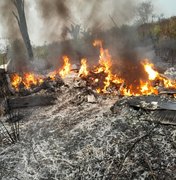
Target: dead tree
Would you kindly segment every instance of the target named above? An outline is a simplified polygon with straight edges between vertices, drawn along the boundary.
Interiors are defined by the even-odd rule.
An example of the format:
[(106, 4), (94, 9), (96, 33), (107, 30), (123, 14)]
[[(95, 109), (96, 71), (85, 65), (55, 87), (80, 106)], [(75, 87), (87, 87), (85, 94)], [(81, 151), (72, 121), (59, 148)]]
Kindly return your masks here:
[(24, 41), (28, 54), (29, 59), (32, 60), (33, 60), (33, 52), (32, 47), (31, 45), (29, 36), (28, 31), (26, 20), (24, 8), (24, 0), (11, 0), (16, 8), (17, 12), (17, 14), (14, 12), (12, 12), (16, 19), (18, 23), (20, 31), (22, 35), (22, 37)]
[(78, 25), (73, 25), (72, 23), (71, 28), (67, 28), (67, 30), (73, 38), (75, 40), (77, 40), (79, 36), (81, 26), (77, 24)]

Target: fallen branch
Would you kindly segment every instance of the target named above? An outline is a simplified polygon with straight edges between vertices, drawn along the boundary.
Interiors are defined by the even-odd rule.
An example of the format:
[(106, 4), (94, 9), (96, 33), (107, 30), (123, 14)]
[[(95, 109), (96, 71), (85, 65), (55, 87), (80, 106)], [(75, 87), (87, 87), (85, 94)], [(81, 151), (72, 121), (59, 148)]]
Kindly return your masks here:
[(23, 97), (9, 98), (8, 100), (9, 106), (10, 104), (11, 109), (24, 108), (29, 107), (40, 106), (44, 106), (51, 105), (55, 104), (56, 97), (53, 95), (36, 95), (32, 96), (27, 96)]
[(145, 154), (145, 161), (147, 164), (151, 172), (151, 174), (153, 178), (153, 180), (156, 180), (155, 174), (152, 168), (151, 163), (146, 156)]
[(129, 155), (130, 155), (133, 150), (138, 143), (149, 136), (158, 125), (158, 124), (152, 128), (149, 132), (142, 136), (138, 138), (137, 139), (125, 154), (125, 155), (122, 161), (117, 174), (119, 174), (121, 171), (123, 167), (124, 163)]
[(144, 119), (146, 120), (142, 120), (140, 121), (145, 121), (159, 125), (163, 125), (167, 126), (171, 125), (172, 126), (176, 126), (176, 123), (172, 122), (164, 122), (158, 121), (154, 120), (156, 121), (150, 120)]

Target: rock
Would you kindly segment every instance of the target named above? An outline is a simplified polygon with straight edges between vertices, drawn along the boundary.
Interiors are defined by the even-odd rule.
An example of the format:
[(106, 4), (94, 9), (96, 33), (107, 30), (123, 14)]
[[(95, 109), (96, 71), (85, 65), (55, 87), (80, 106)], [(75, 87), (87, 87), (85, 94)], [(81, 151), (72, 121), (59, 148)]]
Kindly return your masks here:
[(169, 68), (164, 72), (164, 76), (165, 75), (170, 78), (172, 79), (176, 79), (176, 68), (172, 67), (173, 68)]
[(82, 80), (82, 79), (78, 77), (74, 79), (74, 87), (86, 87), (86, 81)]
[(94, 95), (92, 94), (87, 96), (87, 101), (90, 103), (96, 103), (97, 101)]

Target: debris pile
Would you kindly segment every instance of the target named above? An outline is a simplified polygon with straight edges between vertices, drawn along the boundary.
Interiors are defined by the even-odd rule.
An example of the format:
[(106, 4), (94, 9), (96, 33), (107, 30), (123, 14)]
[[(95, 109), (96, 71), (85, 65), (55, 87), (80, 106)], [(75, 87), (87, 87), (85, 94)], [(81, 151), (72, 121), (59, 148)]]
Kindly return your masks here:
[[(65, 85), (61, 87), (54, 104), (52, 106), (36, 107), (29, 107), (26, 109), (19, 109), (20, 113), (24, 114), (20, 127), (20, 141), (12, 146), (4, 144), (0, 145), (0, 176), (4, 179), (66, 179), (118, 179), (128, 179), (126, 178), (135, 179), (171, 179), (175, 178), (176, 137), (175, 128), (176, 124), (175, 119), (171, 122), (165, 117), (170, 117), (170, 113), (166, 113), (160, 119), (154, 115), (155, 111), (163, 111), (162, 105), (166, 103), (174, 103), (173, 99), (167, 102), (159, 96), (151, 97), (124, 97), (119, 100), (119, 97), (103, 96), (96, 93), (86, 86), (84, 81), (67, 78)], [(162, 102), (158, 102), (160, 98)], [(167, 123), (163, 121), (167, 119)]]

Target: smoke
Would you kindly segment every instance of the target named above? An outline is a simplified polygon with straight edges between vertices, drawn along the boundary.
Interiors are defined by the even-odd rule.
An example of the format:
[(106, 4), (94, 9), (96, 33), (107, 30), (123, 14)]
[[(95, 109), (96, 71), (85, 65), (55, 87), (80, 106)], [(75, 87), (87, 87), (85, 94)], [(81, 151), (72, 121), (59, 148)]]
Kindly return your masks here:
[(46, 37), (46, 41), (48, 41), (50, 42), (60, 38), (61, 34), (64, 34), (62, 30), (63, 28), (64, 30), (67, 25), (67, 20), (69, 19), (70, 15), (70, 10), (68, 7), (68, 0), (62, 1), (64, 0), (49, 0), (51, 1), (45, 0), (39, 0), (36, 2), (36, 8), (40, 17), (42, 18), (44, 26), (43, 30), (41, 32), (42, 36)]
[[(119, 27), (123, 24), (127, 24), (134, 20), (135, 14), (135, 9), (138, 1), (136, 0), (88, 0), (90, 1), (84, 0), (42, 0), (34, 1), (26, 2), (26, 9), (27, 21), (32, 18), (31, 12), (35, 10), (35, 17), (42, 20), (42, 29), (40, 25), (40, 33), (38, 39), (49, 42), (57, 41), (62, 38), (66, 38), (68, 35), (68, 28), (73, 24), (74, 26), (78, 25), (82, 26), (81, 27), (80, 31), (82, 31), (89, 28), (92, 32), (103, 31), (110, 29), (114, 26), (114, 21)], [(133, 74), (136, 74), (136, 76), (144, 76), (140, 70), (141, 66), (138, 60), (138, 54), (133, 47), (128, 47), (125, 45), (129, 43), (125, 39), (119, 42), (115, 42), (119, 40), (113, 36), (115, 35), (107, 35), (100, 36), (107, 44), (107, 48), (111, 48), (113, 45), (113, 50), (112, 54), (120, 59), (121, 68), (120, 72), (124, 77), (128, 74), (124, 72), (133, 65), (135, 66), (134, 71), (129, 71)], [(2, 13), (1, 20), (3, 24), (6, 35), (12, 39), (13, 42), (17, 38), (21, 39), (21, 37), (18, 25), (11, 11), (15, 11), (11, 0), (1, 0), (0, 5), (0, 9)], [(84, 53), (90, 54), (86, 45), (82, 46), (81, 41), (79, 42), (69, 42), (64, 45), (58, 45), (59, 49), (56, 53), (69, 52), (75, 52), (75, 59), (84, 56)], [(15, 45), (20, 48), (16, 48), (13, 43), (12, 50), (12, 54), (17, 53), (12, 59), (18, 59), (16, 56), (19, 55), (19, 60), (25, 58), (24, 48), (22, 48), (22, 43)], [(130, 76), (129, 84), (134, 82), (135, 77)], [(35, 24), (32, 28), (30, 27), (29, 29), (36, 29), (39, 27)], [(87, 47), (91, 46), (86, 39)], [(31, 5), (33, 6), (34, 10), (29, 10)], [(129, 39), (133, 36), (128, 32), (130, 34)], [(15, 41), (15, 43), (19, 43), (19, 41)], [(119, 48), (120, 45), (124, 48)], [(92, 51), (91, 47), (89, 51)], [(138, 71), (138, 74), (135, 73)], [(18, 50), (18, 54), (16, 51)]]
[(67, 1), (57, 0), (50, 0), (52, 1), (44, 0), (39, 0), (38, 2), (40, 7), (41, 13), (44, 20), (47, 21), (54, 17), (57, 17), (59, 21), (59, 19), (66, 19), (69, 15), (69, 9), (67, 7)]
[(1, 0), (0, 3), (0, 9), (1, 13), (0, 20), (3, 27), (3, 31), (4, 37), (6, 37), (11, 40), (13, 41), (14, 40), (18, 37), (19, 39), (20, 35), (18, 27), (17, 22), (12, 13), (13, 12), (15, 12), (12, 1), (10, 0)]
[(17, 20), (14, 15), (13, 13), (17, 14), (17, 12), (13, 3), (11, 0), (1, 0), (0, 3), (0, 9), (1, 13), (0, 20), (3, 27), (3, 36), (7, 38), (9, 41), (10, 47), (8, 48), (9, 50), (9, 54), (11, 61), (10, 65), (9, 70), (14, 71), (23, 71), (21, 70), (27, 67), (26, 63), (27, 58), (26, 54), (27, 54), (25, 46), (19, 29)]
[(136, 87), (140, 87), (140, 81), (143, 80), (147, 80), (147, 75), (144, 70), (142, 63), (141, 65), (141, 60), (138, 53), (134, 47), (128, 44), (126, 44), (123, 48), (119, 54), (119, 66), (116, 66), (116, 71), (118, 68), (118, 73), (119, 73), (121, 77), (125, 79), (126, 86), (129, 87), (131, 86), (134, 93), (136, 90), (137, 92)]
[[(45, 39), (44, 41), (48, 43), (55, 41), (57, 41), (71, 37), (67, 29), (71, 29), (71, 24), (75, 27), (80, 24), (79, 38), (82, 34), (81, 32), (88, 29), (92, 32), (92, 39), (86, 39), (86, 41), (82, 40), (74, 41), (68, 41), (64, 44), (63, 42), (61, 46), (58, 45), (58, 54), (66, 54), (71, 56), (71, 59), (80, 60), (81, 57), (85, 56), (85, 54), (94, 54), (93, 48), (89, 48), (92, 46), (92, 41), (99, 32), (106, 31), (107, 29), (111, 29), (114, 25), (110, 17), (110, 15), (119, 27), (123, 24), (128, 23), (134, 19), (135, 13), (134, 14), (137, 0), (102, 0), (68, 0), (62, 1), (64, 0), (39, 0), (35, 2), (35, 8), (37, 12), (39, 17), (42, 21), (43, 27), (40, 32), (41, 39)], [(103, 35), (101, 38), (105, 38)]]
[(110, 17), (111, 16), (117, 24), (119, 26), (125, 23), (129, 22), (133, 19), (135, 15), (134, 10), (136, 6), (136, 0), (131, 1), (131, 0), (88, 0), (90, 1), (82, 0), (64, 0), (66, 1), (60, 0), (39, 0), (35, 2), (36, 4), (36, 10), (39, 11), (38, 14), (42, 19), (43, 23), (43, 28), (41, 32), (41, 36), (44, 36), (46, 41), (51, 42), (57, 39), (62, 39), (62, 34), (65, 38), (65, 34), (66, 28), (64, 27), (70, 27), (71, 24), (76, 25), (80, 25), (82, 29), (81, 30), (89, 28), (92, 32), (100, 30), (105, 30), (109, 29), (114, 25)]
[(9, 51), (11, 58), (11, 59), (8, 69), (8, 71), (13, 72), (26, 72), (28, 71), (30, 67), (29, 68), (29, 64), (27, 60), (27, 57), (26, 53), (27, 55), (26, 48), (25, 49), (24, 44), (21, 39), (17, 39), (11, 42), (11, 44), (10, 53)]

